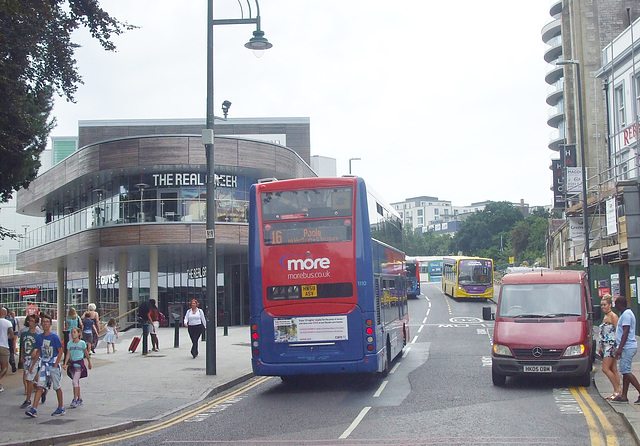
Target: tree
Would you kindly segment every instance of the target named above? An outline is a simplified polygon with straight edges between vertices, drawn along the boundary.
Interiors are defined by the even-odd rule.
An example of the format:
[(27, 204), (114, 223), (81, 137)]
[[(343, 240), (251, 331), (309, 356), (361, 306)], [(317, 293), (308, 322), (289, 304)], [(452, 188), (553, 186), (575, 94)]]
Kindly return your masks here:
[[(40, 165), (39, 157), (46, 146), (47, 139), (55, 124), (55, 118), (50, 118), (55, 93), (74, 102), (74, 94), (82, 80), (76, 68), (74, 50), (79, 46), (71, 41), (71, 33), (81, 26), (87, 27), (93, 38), (97, 39), (105, 50), (112, 51), (116, 49), (111, 38), (135, 27), (112, 18), (101, 8), (97, 0), (0, 0), (0, 102), (0, 203), (6, 203), (18, 187), (27, 187), (36, 176)], [(0, 228), (0, 239), (12, 235), (5, 228)]]
[[(505, 241), (509, 240), (509, 234), (514, 225), (524, 219), (521, 212), (509, 202), (489, 202), (482, 211), (474, 213), (461, 223), (460, 228), (453, 239), (455, 252), (461, 252), (465, 255), (479, 255), (497, 259), (502, 255), (496, 253), (505, 253), (504, 246)], [(508, 256), (508, 252), (504, 255)]]

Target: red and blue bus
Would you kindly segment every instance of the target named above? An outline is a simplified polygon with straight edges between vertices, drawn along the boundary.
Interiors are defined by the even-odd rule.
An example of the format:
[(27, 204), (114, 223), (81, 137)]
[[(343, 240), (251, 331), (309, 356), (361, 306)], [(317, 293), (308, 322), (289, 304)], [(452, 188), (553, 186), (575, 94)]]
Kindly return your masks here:
[(419, 261), (415, 258), (406, 257), (406, 267), (407, 289), (407, 294), (409, 298), (417, 298), (421, 294), (420, 287), (420, 268)]
[(404, 253), (398, 249), (402, 243), (402, 227), (398, 214), (367, 187), (363, 179), (356, 177), (337, 178), (309, 178), (258, 183), (251, 186), (250, 203), (249, 246), (250, 314), (253, 371), (255, 375), (281, 376), (283, 380), (296, 375), (332, 373), (388, 372), (392, 360), (400, 354), (409, 336), (409, 320), (407, 302)]

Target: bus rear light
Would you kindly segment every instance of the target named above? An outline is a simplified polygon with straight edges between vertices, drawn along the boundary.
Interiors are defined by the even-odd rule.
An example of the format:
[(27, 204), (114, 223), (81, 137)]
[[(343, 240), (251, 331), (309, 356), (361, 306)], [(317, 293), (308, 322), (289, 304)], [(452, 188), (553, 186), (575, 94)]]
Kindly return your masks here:
[(253, 347), (257, 347), (256, 348), (259, 346), (259, 342), (258, 341), (254, 341), (253, 343)]
[(251, 329), (253, 331), (257, 331), (258, 329), (258, 328), (257, 324), (252, 324)]
[(368, 335), (372, 335), (373, 333), (373, 328), (371, 327), (367, 327), (366, 330), (366, 334)]
[[(255, 356), (259, 356), (260, 352), (258, 349), (254, 349), (253, 351), (253, 355)], [(260, 364), (260, 362), (257, 363)]]
[(365, 322), (367, 326), (369, 326), (373, 325), (373, 321), (371, 319), (367, 319), (366, 322)]
[(367, 350), (370, 352), (372, 352), (374, 350), (374, 346), (372, 344), (368, 344), (367, 346)]
[(367, 338), (367, 342), (369, 343), (373, 343), (373, 338), (372, 336), (368, 336)]
[(252, 335), (252, 339), (257, 340), (259, 338), (259, 334), (257, 332), (253, 332)]

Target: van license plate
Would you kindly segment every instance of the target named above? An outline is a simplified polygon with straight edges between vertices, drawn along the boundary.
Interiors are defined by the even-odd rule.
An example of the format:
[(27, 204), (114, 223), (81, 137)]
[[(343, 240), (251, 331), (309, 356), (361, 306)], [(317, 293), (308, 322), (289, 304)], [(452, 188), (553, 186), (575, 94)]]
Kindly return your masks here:
[(525, 372), (538, 373), (551, 373), (552, 371), (552, 367), (550, 366), (523, 366), (523, 371)]
[(317, 285), (303, 285), (301, 290), (302, 292), (302, 297), (305, 298), (313, 297), (317, 297)]

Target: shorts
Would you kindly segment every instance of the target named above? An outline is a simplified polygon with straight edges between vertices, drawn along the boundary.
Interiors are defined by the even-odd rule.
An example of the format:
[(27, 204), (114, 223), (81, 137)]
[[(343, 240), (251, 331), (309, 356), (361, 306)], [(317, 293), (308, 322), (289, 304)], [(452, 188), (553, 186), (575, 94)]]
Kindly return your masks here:
[(39, 370), (40, 365), (40, 361), (38, 359), (38, 362), (34, 365), (33, 370), (32, 372), (29, 372), (30, 367), (32, 363), (33, 359), (29, 356), (29, 357), (25, 358), (24, 363), (23, 370), (24, 368), (25, 379), (28, 381), (35, 381), (35, 379)]
[(61, 386), (61, 382), (62, 370), (60, 366), (54, 368), (53, 365), (45, 364), (41, 364), (38, 371), (37, 382), (37, 387), (47, 387), (47, 383), (48, 379), (51, 379), (51, 386), (54, 391), (60, 390)]
[(622, 375), (631, 373), (632, 369), (632, 360), (634, 356), (635, 356), (637, 352), (637, 348), (623, 348), (619, 362), (619, 370)]
[(7, 361), (10, 355), (10, 351), (9, 348), (4, 347), (0, 347), (0, 359), (6, 359)]

